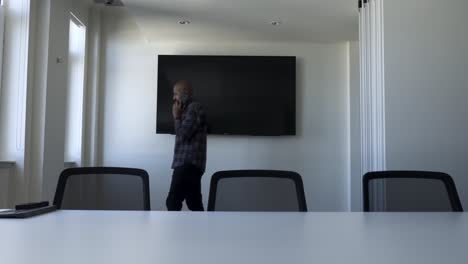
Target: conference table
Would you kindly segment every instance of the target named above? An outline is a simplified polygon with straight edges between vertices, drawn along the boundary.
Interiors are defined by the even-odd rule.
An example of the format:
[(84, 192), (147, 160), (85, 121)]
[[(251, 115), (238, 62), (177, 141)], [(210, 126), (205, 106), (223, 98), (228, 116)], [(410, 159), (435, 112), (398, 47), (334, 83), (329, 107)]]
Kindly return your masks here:
[(244, 263), (267, 264), (355, 263), (364, 264), (377, 263), (381, 264), (412, 263), (417, 264), (468, 263), (468, 214), (462, 213), (276, 213), (178, 212), (80, 211), (58, 211), (26, 219), (0, 219), (0, 263), (11, 264), (28, 264), (101, 263), (118, 264), (122, 263), (165, 264), (239, 264)]

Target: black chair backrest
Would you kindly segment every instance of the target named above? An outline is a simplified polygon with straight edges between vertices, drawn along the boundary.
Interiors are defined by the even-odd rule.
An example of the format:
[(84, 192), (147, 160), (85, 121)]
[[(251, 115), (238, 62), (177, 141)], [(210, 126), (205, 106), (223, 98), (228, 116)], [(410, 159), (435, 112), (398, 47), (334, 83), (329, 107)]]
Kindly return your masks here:
[(287, 211), (306, 212), (307, 208), (302, 178), (298, 173), (286, 171), (262, 170), (235, 170), (233, 171), (221, 171), (214, 174), (211, 179), (208, 207), (208, 211), (269, 211), (276, 212)]
[(132, 168), (108, 167), (82, 167), (78, 168), (69, 168), (64, 170), (61, 174), (58, 182), (53, 204), (59, 209), (92, 210), (143, 210), (150, 211), (150, 204), (149, 177), (145, 170)]
[[(417, 171), (381, 171), (366, 173), (363, 178), (363, 210), (366, 212), (380, 211), (393, 212), (434, 212), (439, 211), (444, 212), (449, 211), (462, 212), (463, 210), (454, 181), (449, 175), (441, 172)], [(380, 206), (372, 205), (380, 199)]]

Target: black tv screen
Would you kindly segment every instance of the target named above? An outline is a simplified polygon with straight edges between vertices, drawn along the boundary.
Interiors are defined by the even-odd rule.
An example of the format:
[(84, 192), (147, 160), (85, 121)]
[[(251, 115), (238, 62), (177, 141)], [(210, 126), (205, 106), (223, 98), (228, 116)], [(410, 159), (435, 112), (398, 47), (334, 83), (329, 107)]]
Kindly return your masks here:
[(159, 55), (158, 60), (157, 118), (157, 133), (174, 134), (174, 122), (172, 116), (172, 103), (173, 85), (179, 80), (187, 80), (192, 84), (194, 92), (194, 100), (201, 103), (207, 115), (209, 134), (249, 135), (270, 136), (285, 135), (295, 135), (296, 65), (296, 57), (264, 56), (197, 56)]

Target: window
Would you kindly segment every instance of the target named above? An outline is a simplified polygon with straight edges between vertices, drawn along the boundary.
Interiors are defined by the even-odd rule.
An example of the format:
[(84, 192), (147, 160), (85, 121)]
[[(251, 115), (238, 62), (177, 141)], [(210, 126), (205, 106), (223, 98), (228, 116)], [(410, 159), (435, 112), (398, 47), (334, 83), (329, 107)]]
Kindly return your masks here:
[(83, 115), (85, 70), (86, 34), (86, 28), (80, 20), (72, 14), (71, 15), (69, 29), (69, 48), (68, 71), (67, 102), (67, 108), (65, 138), (65, 162), (73, 162), (80, 167), (82, 160)]

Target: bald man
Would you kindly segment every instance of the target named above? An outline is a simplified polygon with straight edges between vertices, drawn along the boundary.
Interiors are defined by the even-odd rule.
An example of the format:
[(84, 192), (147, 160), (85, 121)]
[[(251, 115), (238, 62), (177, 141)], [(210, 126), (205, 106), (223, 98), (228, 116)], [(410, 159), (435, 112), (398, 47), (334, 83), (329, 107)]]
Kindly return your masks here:
[(179, 81), (174, 85), (173, 92), (173, 114), (175, 126), (175, 134), (176, 138), (175, 142), (174, 157), (172, 165), (173, 173), (170, 189), (166, 202), (167, 209), (170, 211), (181, 211), (184, 199), (188, 208), (193, 211), (204, 211), (202, 200), (201, 187), (201, 179), (206, 167), (207, 135), (207, 125), (205, 115), (201, 105), (192, 100), (193, 90), (189, 82), (185, 81)]

